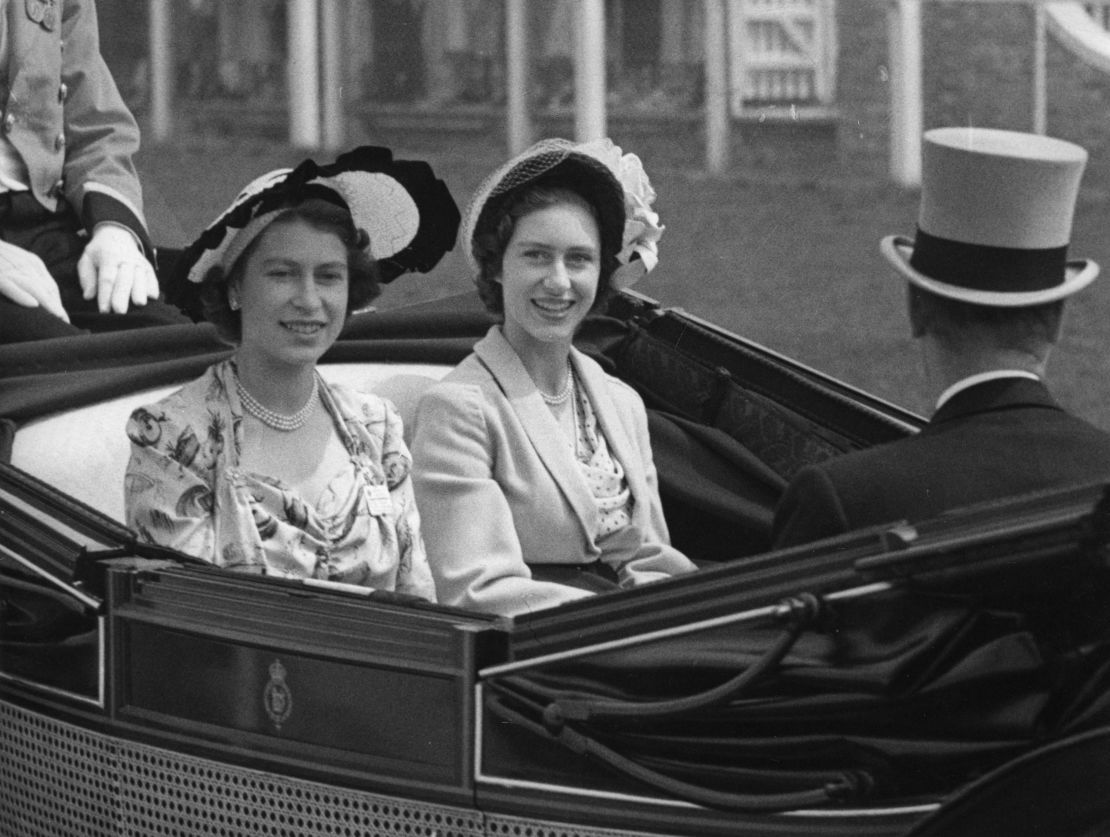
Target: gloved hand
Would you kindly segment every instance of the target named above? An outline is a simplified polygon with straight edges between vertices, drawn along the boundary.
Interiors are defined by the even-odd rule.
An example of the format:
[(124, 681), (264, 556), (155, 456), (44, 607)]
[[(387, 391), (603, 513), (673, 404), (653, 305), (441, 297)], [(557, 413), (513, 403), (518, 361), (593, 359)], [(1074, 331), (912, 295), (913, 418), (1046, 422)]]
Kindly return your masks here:
[(8, 242), (0, 241), (0, 294), (20, 305), (31, 308), (40, 306), (68, 323), (70, 319), (63, 308), (57, 284), (48, 271), (40, 257), (29, 251)]
[(159, 296), (159, 285), (152, 265), (142, 253), (132, 233), (120, 224), (102, 223), (97, 225), (77, 265), (78, 275), (85, 299), (97, 298), (100, 313), (126, 313), (130, 302), (140, 306)]

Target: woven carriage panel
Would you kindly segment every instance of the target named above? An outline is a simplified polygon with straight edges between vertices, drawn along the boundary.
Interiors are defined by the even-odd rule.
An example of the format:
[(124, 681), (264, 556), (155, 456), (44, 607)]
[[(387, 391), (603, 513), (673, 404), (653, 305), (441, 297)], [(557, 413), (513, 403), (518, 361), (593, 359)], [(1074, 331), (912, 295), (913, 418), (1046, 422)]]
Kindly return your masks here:
[(101, 837), (118, 833), (119, 793), (116, 760), (111, 739), (22, 710), (0, 701), (0, 812), (0, 833), (5, 837)]
[(379, 835), (405, 835), (409, 837), (473, 837), (484, 834), (482, 815), (468, 810), (392, 798), (241, 768), (98, 734), (0, 702), (0, 802), (0, 834), (4, 837), (147, 837), (194, 837), (199, 834), (217, 837), (332, 835), (336, 837), (375, 837)]
[(509, 816), (489, 815), (487, 819), (487, 836), (492, 837), (666, 837), (666, 835), (637, 831), (633, 832), (629, 831), (564, 824)]

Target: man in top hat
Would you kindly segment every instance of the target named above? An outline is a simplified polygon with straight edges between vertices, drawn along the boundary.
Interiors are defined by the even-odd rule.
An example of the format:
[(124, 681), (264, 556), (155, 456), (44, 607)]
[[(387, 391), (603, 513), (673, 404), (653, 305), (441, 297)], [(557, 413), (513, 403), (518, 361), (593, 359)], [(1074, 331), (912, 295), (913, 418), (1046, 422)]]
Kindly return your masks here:
[(913, 336), (921, 341), (927, 378), (937, 399), (929, 425), (913, 437), (842, 456), (800, 471), (788, 486), (774, 517), (774, 540), (777, 547), (801, 543), (871, 525), (926, 519), (951, 509), (1023, 493), (1110, 478), (1110, 435), (1065, 412), (1051, 397), (1042, 379), (1050, 351), (1060, 334), (1064, 299), (1092, 282), (1099, 270), (1093, 262), (1066, 259), (1074, 207), (1087, 154), (1082, 148), (1062, 140), (1008, 131), (968, 128), (940, 128), (924, 135), (922, 193), (916, 239), (888, 236), (880, 244), (883, 254), (908, 281), (908, 311)]

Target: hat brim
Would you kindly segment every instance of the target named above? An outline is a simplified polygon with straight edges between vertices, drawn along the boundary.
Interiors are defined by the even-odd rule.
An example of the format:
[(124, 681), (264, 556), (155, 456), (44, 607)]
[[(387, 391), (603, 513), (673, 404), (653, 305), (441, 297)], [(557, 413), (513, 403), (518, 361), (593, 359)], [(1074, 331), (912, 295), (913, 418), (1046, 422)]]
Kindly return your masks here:
[(377, 262), (383, 284), (407, 272), (429, 272), (454, 245), (461, 215), (445, 183), (437, 178), (429, 165), (422, 161), (394, 160), (390, 149), (364, 145), (338, 157), (334, 163), (321, 165), (307, 159), (294, 169), (279, 171), (259, 190), (242, 194), (184, 250), (175, 270), (175, 282), (201, 283), (212, 266), (218, 265), (231, 240), (255, 217), (279, 207), (291, 206), (325, 190), (350, 211), (355, 225), (369, 233), (366, 253)]
[(1071, 295), (1087, 286), (1098, 276), (1100, 268), (1096, 262), (1087, 259), (1069, 260), (1066, 264), (1064, 281), (1058, 285), (1038, 291), (1006, 292), (978, 290), (950, 284), (925, 275), (916, 270), (910, 263), (914, 247), (913, 240), (905, 236), (891, 235), (883, 238), (880, 244), (880, 251), (890, 264), (905, 278), (918, 287), (940, 296), (973, 304), (997, 307), (1023, 307), (1055, 301)]

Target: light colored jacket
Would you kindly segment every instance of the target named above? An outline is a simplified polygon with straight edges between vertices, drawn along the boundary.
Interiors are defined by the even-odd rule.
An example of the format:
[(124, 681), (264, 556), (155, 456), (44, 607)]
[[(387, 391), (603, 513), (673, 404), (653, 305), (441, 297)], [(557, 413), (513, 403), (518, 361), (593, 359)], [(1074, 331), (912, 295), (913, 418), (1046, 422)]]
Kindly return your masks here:
[(139, 146), (139, 128), (122, 99), (100, 52), (96, 8), (93, 0), (61, 0), (52, 6), (42, 0), (13, 0), (5, 4), (9, 57), (6, 73), (7, 85), (0, 128), (21, 156), (28, 169), (31, 191), (42, 205), (53, 211), (64, 196), (89, 232), (96, 223), (113, 220), (133, 230), (150, 255), (151, 249), (143, 213), (141, 187), (131, 158)]
[(528, 564), (584, 564), (600, 560), (615, 569), (623, 588), (694, 570), (692, 562), (671, 546), (659, 496), (644, 406), (638, 394), (576, 349), (570, 355), (613, 455), (622, 465), (634, 502), (630, 526), (604, 539), (604, 551), (599, 545), (599, 515), (594, 498), (551, 412), (513, 349), (496, 326), (475, 346), (474, 353), (423, 396), (418, 406), (413, 446), (414, 482), (428, 554), (441, 603), (509, 615), (546, 608), (591, 594), (574, 587), (533, 579)]

